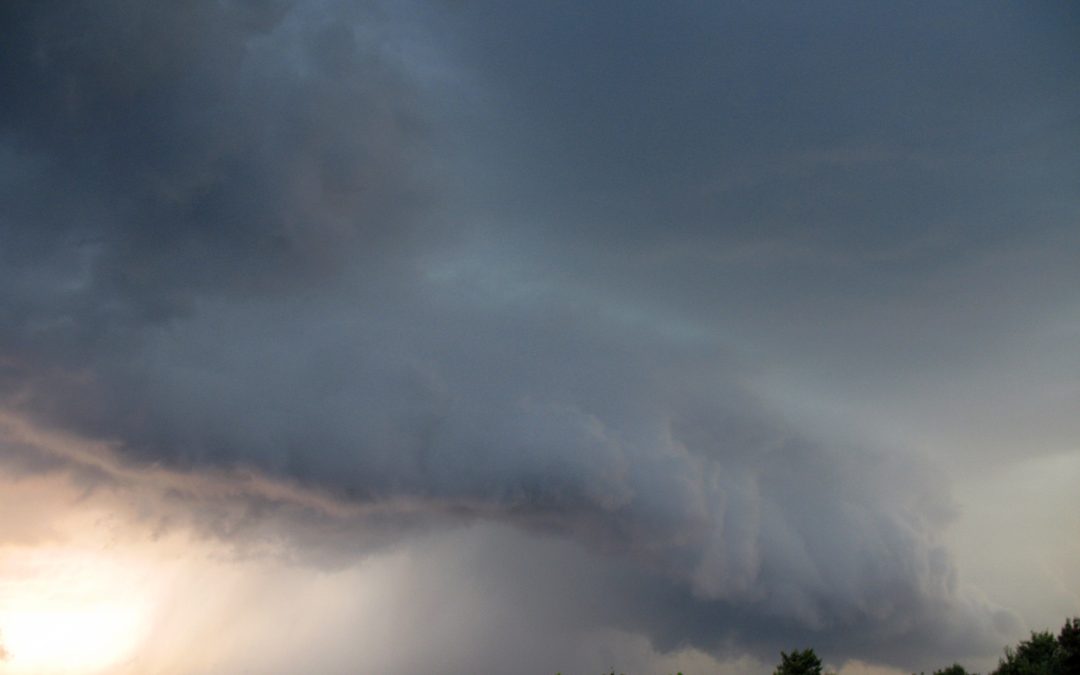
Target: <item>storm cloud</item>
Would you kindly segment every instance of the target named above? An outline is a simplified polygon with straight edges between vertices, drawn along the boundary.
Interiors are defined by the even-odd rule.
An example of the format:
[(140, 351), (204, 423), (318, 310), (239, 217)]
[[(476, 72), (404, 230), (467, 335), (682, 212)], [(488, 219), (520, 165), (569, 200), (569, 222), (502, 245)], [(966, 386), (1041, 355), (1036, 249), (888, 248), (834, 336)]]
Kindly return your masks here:
[[(327, 560), (363, 554), (430, 531), (487, 523), (491, 556), (474, 563), (505, 598), (526, 582), (550, 591), (587, 625), (643, 633), (661, 652), (690, 645), (719, 655), (763, 654), (806, 641), (838, 654), (908, 667), (995, 650), (1020, 622), (966, 585), (942, 537), (957, 513), (945, 467), (977, 456), (1002, 461), (1026, 452), (1056, 452), (1078, 427), (1063, 411), (1079, 401), (1076, 379), (1057, 369), (1077, 331), (1080, 99), (1076, 12), (1042, 5), (821, 6), (665, 3), (392, 3), (230, 0), (108, 2), (8, 2), (0, 11), (0, 201), (0, 400), (6, 413), (109, 447), (128, 478), (159, 470), (209, 482), (242, 470), (345, 509), (313, 507), (281, 526), (300, 551)], [(984, 391), (1011, 380), (1020, 390), (989, 399), (987, 410), (1016, 409), (1021, 425), (1037, 422), (1018, 402), (1032, 372), (1032, 345), (1041, 345), (1034, 369), (1057, 383), (1043, 450), (966, 443), (946, 460), (926, 453), (927, 439), (942, 440), (945, 417), (977, 414), (953, 391), (995, 362)], [(558, 564), (592, 566), (597, 610), (572, 586), (527, 560), (493, 561), (522, 535), (571, 542)], [(55, 469), (25, 447), (8, 444), (4, 463), (32, 472)], [(269, 519), (282, 491), (245, 496)], [(885, 425), (890, 415), (931, 431)]]

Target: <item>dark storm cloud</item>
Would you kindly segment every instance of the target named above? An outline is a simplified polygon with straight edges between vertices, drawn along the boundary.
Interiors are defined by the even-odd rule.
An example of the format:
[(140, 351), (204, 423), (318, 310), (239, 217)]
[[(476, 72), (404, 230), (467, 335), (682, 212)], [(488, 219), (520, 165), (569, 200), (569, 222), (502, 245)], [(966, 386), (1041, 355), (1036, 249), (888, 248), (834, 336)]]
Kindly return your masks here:
[[(1079, 165), (1066, 140), (1076, 140), (1076, 17), (1071, 10), (1035, 5), (975, 9), (963, 3), (938, 3), (923, 9), (827, 3), (811, 7), (772, 2), (704, 7), (696, 3), (559, 3), (521, 8), (498, 3), (465, 3), (467, 52), (482, 63), (485, 78), (506, 101), (499, 140), (514, 145), (523, 172), (507, 189), (546, 217), (544, 222), (650, 244), (706, 239), (722, 245), (735, 235), (825, 245), (847, 253), (880, 254), (927, 235), (995, 237), (1014, 224), (1018, 209), (1031, 208), (1038, 198), (1070, 196)], [(1033, 189), (1022, 203), (1015, 203), (1017, 184)], [(1000, 171), (1020, 159), (1026, 171)], [(972, 212), (973, 200), (988, 201)]]
[[(496, 191), (510, 198), (499, 224), (543, 229), (531, 242), (567, 258), (561, 268), (604, 288), (624, 288), (698, 311), (789, 312), (799, 305), (866, 304), (895, 299), (919, 279), (985, 253), (1015, 246), (1022, 231), (1066, 236), (1073, 231), (1080, 131), (1075, 11), (1041, 4), (975, 8), (959, 2), (903, 8), (832, 2), (804, 8), (787, 3), (728, 3), (712, 8), (693, 3), (557, 3), (526, 8), (479, 2), (465, 4), (465, 51), (479, 62), (497, 105), (488, 118)], [(651, 289), (634, 285), (633, 276), (647, 265)]]
[[(380, 544), (424, 520), (492, 519), (586, 543), (634, 569), (610, 582), (625, 611), (595, 620), (647, 633), (665, 650), (685, 642), (712, 650), (770, 649), (795, 638), (905, 665), (953, 649), (974, 653), (1011, 628), (1010, 618), (968, 597), (939, 538), (953, 511), (945, 479), (902, 451), (861, 443), (856, 432), (805, 429), (749, 386), (763, 367), (756, 345), (789, 358), (828, 355), (829, 324), (853, 330), (832, 349), (859, 355), (859, 312), (878, 302), (909, 311), (926, 303), (925, 282), (1016, 244), (1015, 224), (1032, 225), (1036, 243), (1061, 241), (1033, 293), (1069, 287), (1075, 211), (1077, 72), (1067, 41), (1076, 21), (1038, 7), (913, 9), (624, 3), (457, 3), (437, 9), (326, 2), (7, 3), (2, 13), (4, 103), (0, 104), (0, 257), (0, 389), (6, 408), (93, 438), (114, 441), (131, 465), (211, 472), (245, 466), (357, 506), (407, 502), (406, 513), (369, 518)], [(319, 527), (296, 524), (296, 538), (307, 547)], [(957, 331), (966, 340), (982, 316), (977, 311)], [(252, 522), (274, 500), (252, 498)], [(864, 361), (897, 357), (870, 348)]]
[(461, 50), (476, 60), (493, 104), (484, 117), (489, 144), (477, 143), (478, 167), (498, 167), (487, 176), (496, 215), (485, 236), (505, 242), (525, 276), (559, 282), (609, 306), (629, 306), (642, 317), (663, 317), (762, 353), (783, 370), (812, 374), (820, 397), (842, 388), (942, 427), (939, 410), (969, 417), (968, 429), (985, 429), (972, 456), (1001, 455), (1000, 438), (1031, 451), (1017, 427), (996, 423), (1027, 407), (1055, 406), (1030, 385), (1006, 400), (979, 399), (983, 414), (957, 410), (958, 393), (927, 397), (927, 382), (942, 379), (966, 393), (1031, 382), (1031, 363), (1007, 373), (1009, 358), (1028, 341), (1057, 354), (1041, 370), (1062, 372), (1052, 386), (1073, 393), (1052, 422), (1034, 420), (1024, 430), (1055, 434), (1057, 451), (1067, 451), (1077, 430), (1065, 409), (1080, 402), (1070, 375), (1076, 363), (1060, 322), (1072, 315), (1080, 277), (1076, 187), (1080, 179), (1080, 66), (1076, 49), (1080, 28), (1074, 9), (1043, 3), (978, 7), (956, 2), (896, 7), (827, 3), (804, 8), (787, 3), (691, 3), (564, 3), (523, 9), (478, 2), (463, 5)]
[(282, 2), (200, 2), (183, 4), (124, 2), (55, 4), (6, 3), (3, 19), (5, 103), (2, 110), (6, 213), (2, 221), (11, 325), (68, 323), (85, 332), (71, 349), (84, 345), (119, 323), (153, 321), (182, 313), (198, 294), (278, 288), (337, 267), (342, 253), (369, 256), (402, 236), (420, 196), (410, 157), (421, 134), (410, 91), (389, 54), (359, 38), (353, 24), (364, 12), (327, 5), (298, 7)]

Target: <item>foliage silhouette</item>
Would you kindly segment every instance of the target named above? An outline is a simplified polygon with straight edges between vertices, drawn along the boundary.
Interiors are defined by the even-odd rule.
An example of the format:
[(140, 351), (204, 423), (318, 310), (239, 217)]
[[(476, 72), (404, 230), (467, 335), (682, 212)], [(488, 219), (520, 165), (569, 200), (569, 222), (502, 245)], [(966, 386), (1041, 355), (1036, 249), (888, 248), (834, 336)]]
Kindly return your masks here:
[(822, 675), (822, 662), (812, 649), (808, 648), (803, 650), (796, 650), (789, 654), (781, 651), (781, 662), (774, 671), (774, 675)]
[(962, 665), (953, 663), (954, 664), (946, 668), (933, 671), (933, 675), (977, 675), (973, 673), (969, 673)]
[(1050, 631), (1032, 632), (1030, 639), (1020, 642), (1016, 648), (1006, 647), (1004, 656), (999, 662), (998, 668), (994, 671), (994, 675), (1062, 675), (1063, 651)]
[(1067, 619), (1059, 634), (1058, 643), (1062, 651), (1061, 656), (1061, 663), (1062, 671), (1069, 675), (1080, 675), (1080, 618)]
[[(1022, 641), (1015, 647), (1006, 647), (996, 669), (987, 675), (1080, 675), (1080, 617), (1074, 617), (1066, 620), (1057, 638), (1050, 631), (1032, 632), (1030, 638)], [(781, 660), (772, 675), (823, 675), (822, 662), (811, 647), (789, 653), (781, 652)], [(961, 664), (955, 663), (951, 666), (933, 671), (932, 675), (978, 675), (967, 671)], [(609, 675), (617, 675), (613, 669)]]
[[(1032, 632), (1030, 638), (1022, 641), (1015, 647), (1006, 647), (997, 667), (988, 675), (1080, 675), (1080, 618), (1067, 618), (1057, 638), (1049, 631)], [(967, 671), (958, 663), (947, 668), (934, 671), (933, 675), (976, 675)]]

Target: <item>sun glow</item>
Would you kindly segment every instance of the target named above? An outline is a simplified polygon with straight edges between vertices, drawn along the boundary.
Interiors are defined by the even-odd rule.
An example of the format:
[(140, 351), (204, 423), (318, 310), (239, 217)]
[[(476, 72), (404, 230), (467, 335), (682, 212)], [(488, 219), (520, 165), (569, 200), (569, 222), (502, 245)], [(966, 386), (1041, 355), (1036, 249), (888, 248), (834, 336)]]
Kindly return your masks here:
[(95, 673), (117, 666), (133, 653), (143, 636), (148, 610), (140, 591), (140, 570), (131, 568), (130, 562), (98, 551), (48, 547), (28, 549), (5, 549), (0, 560), (0, 637), (6, 656), (1, 667), (5, 673)]

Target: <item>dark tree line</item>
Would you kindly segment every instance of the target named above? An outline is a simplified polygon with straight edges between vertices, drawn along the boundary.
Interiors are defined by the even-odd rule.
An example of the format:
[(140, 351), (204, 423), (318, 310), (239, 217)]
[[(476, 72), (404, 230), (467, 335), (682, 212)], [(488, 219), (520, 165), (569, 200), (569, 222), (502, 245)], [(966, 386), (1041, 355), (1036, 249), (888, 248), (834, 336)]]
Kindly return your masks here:
[[(1033, 632), (1030, 638), (1021, 642), (1015, 647), (1006, 647), (996, 669), (987, 675), (1080, 675), (1080, 618), (1067, 619), (1056, 638), (1050, 631)], [(822, 675), (822, 663), (812, 649), (795, 650), (790, 654), (781, 651), (781, 661), (772, 675)], [(974, 675), (958, 663), (948, 667), (933, 671), (933, 675)]]
[[(997, 667), (986, 675), (1080, 675), (1080, 618), (1075, 617), (1066, 621), (1056, 638), (1050, 631), (1033, 632), (1030, 638), (1022, 641), (1015, 647), (1006, 647)], [(772, 675), (823, 675), (823, 663), (811, 647), (789, 653), (781, 652), (781, 660)], [(959, 663), (933, 671), (932, 675), (978, 675), (968, 671)]]
[[(1021, 641), (1016, 647), (1006, 647), (997, 667), (988, 675), (1080, 675), (1080, 618), (1067, 619), (1056, 639), (1050, 631), (1033, 632), (1029, 639)], [(957, 663), (947, 668), (935, 671), (933, 675), (973, 675)]]

